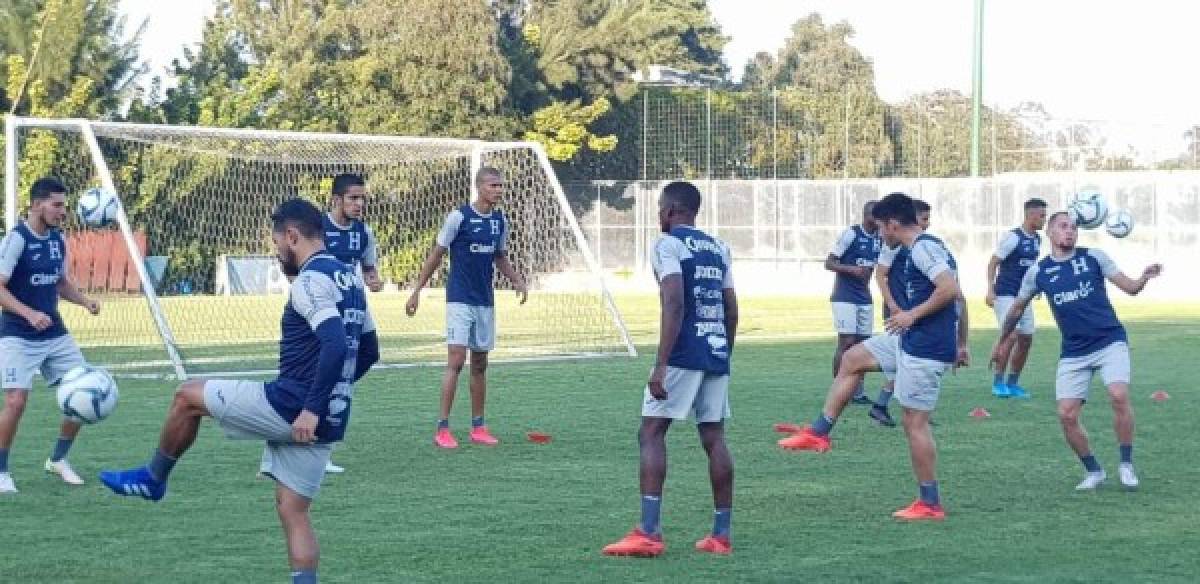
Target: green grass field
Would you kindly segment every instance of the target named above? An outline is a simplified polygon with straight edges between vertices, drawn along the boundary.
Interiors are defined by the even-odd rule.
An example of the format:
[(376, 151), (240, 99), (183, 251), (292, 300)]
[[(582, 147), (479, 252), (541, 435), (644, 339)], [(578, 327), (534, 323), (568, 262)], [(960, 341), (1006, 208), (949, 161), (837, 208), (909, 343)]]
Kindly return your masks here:
[[(834, 452), (824, 455), (780, 451), (771, 424), (811, 420), (827, 391), (832, 340), (823, 300), (744, 299), (743, 332), (735, 360), (729, 439), (737, 466), (734, 525), (735, 556), (719, 559), (695, 554), (690, 545), (710, 528), (711, 507), (704, 456), (689, 425), (677, 424), (670, 439), (670, 467), (664, 502), (665, 556), (656, 560), (604, 559), (598, 549), (627, 531), (638, 518), (636, 417), (657, 321), (653, 297), (619, 299), (643, 357), (497, 365), (493, 370), (489, 422), (504, 443), (494, 450), (467, 445), (455, 452), (437, 451), (429, 443), (437, 401), (437, 367), (373, 372), (359, 387), (349, 439), (334, 456), (349, 472), (328, 478), (313, 511), (322, 546), (321, 576), (324, 582), (928, 582), (1194, 582), (1200, 572), (1200, 472), (1195, 453), (1198, 404), (1190, 384), (1200, 340), (1200, 304), (1125, 302), (1118, 308), (1129, 326), (1134, 358), (1134, 402), (1138, 424), (1136, 458), (1143, 485), (1135, 494), (1111, 486), (1089, 495), (1072, 492), (1082, 470), (1061, 438), (1051, 397), (1058, 334), (1043, 327), (1023, 380), (1036, 398), (1022, 404), (991, 399), (985, 361), (995, 332), (990, 312), (974, 307), (973, 367), (948, 378), (936, 415), (940, 476), (949, 517), (945, 524), (897, 524), (889, 514), (916, 496), (902, 431), (868, 425), (864, 408), (850, 408), (836, 429)], [(165, 382), (121, 380), (122, 402), (114, 418), (83, 432), (70, 457), (89, 485), (69, 489), (39, 469), (56, 434), (57, 417), (47, 392), (40, 388), (30, 403), (9, 463), (22, 493), (0, 499), (0, 582), (284, 582), (288, 572), (270, 484), (255, 477), (260, 445), (225, 440), (210, 422), (173, 476), (168, 497), (159, 505), (107, 495), (94, 478), (97, 470), (139, 464), (150, 454), (172, 391)], [(1106, 399), (1096, 386), (1085, 416), (1097, 455), (1111, 472), (1118, 458)], [(526, 443), (523, 432), (535, 429), (554, 434), (549, 445)], [(467, 423), (465, 387), (452, 422), (461, 430)], [(987, 406), (993, 417), (982, 421), (966, 416), (973, 407)], [(1167, 389), (1172, 399), (1156, 404), (1148, 394)]]

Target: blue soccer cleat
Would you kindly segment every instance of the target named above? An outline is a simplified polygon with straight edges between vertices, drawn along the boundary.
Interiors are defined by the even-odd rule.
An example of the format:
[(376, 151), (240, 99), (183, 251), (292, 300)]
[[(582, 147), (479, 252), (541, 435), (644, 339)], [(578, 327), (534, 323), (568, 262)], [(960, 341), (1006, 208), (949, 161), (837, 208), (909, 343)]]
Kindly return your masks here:
[(1010, 387), (1005, 384), (1001, 382), (999, 383), (994, 383), (992, 387), (992, 392), (993, 396), (1000, 398), (1007, 398), (1012, 396), (1010, 391)]
[(153, 501), (160, 501), (166, 493), (166, 482), (157, 481), (152, 477), (148, 468), (144, 466), (124, 471), (102, 471), (99, 475), (101, 482), (116, 494), (126, 496), (136, 496)]
[(1009, 396), (1015, 399), (1023, 399), (1027, 400), (1032, 398), (1028, 392), (1018, 385), (1008, 385), (1007, 388)]

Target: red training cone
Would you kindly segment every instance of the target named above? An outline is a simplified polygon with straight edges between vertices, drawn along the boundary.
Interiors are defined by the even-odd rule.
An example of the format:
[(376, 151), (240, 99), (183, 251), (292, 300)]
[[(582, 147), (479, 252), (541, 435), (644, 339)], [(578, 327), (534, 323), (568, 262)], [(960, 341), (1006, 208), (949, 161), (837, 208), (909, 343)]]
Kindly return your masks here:
[(549, 443), (552, 439), (551, 435), (542, 432), (532, 431), (527, 433), (527, 437), (529, 441), (534, 443), (543, 444)]
[(990, 413), (986, 409), (978, 407), (974, 409), (969, 413), (970, 417), (981, 419), (990, 417)]
[(776, 423), (773, 428), (777, 433), (784, 434), (794, 434), (799, 432), (802, 430), (802, 426), (790, 423)]
[(1150, 396), (1152, 400), (1159, 402), (1166, 401), (1170, 397), (1168, 393), (1162, 390), (1158, 390), (1153, 392)]

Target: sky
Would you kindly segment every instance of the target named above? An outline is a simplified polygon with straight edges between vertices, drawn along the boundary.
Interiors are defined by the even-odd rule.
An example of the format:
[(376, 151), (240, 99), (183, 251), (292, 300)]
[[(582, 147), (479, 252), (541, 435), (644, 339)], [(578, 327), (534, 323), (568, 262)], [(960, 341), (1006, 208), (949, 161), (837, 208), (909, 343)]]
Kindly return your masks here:
[[(1200, 94), (1200, 75), (1194, 72), (1189, 47), (1200, 12), (1200, 3), (1183, 0), (986, 0), (984, 100), (1008, 108), (1024, 101), (1041, 101), (1055, 117), (1125, 122), (1142, 127), (1156, 126), (1174, 135), (1200, 120), (1196, 96)], [(852, 43), (874, 62), (878, 89), (885, 101), (898, 101), (916, 93), (943, 88), (970, 91), (973, 0), (708, 0), (714, 14), (729, 39), (725, 57), (738, 77), (744, 64), (756, 51), (776, 52), (788, 36), (791, 24), (811, 12), (820, 12), (828, 23), (847, 19), (857, 32)], [(131, 26), (148, 17), (142, 48), (154, 72), (161, 72), (181, 51), (182, 44), (199, 41), (205, 16), (211, 13), (211, 0), (121, 0)]]

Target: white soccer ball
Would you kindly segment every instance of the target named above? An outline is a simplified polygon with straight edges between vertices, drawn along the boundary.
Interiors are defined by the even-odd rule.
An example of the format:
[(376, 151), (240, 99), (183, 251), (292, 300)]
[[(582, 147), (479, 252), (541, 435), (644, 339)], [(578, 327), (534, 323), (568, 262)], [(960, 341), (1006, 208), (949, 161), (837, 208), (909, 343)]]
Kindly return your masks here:
[(82, 223), (91, 227), (103, 227), (116, 220), (119, 203), (116, 194), (109, 190), (93, 186), (81, 195), (77, 203), (76, 210), (77, 215)]
[(1104, 224), (1108, 211), (1107, 205), (1103, 197), (1099, 192), (1091, 191), (1085, 191), (1076, 195), (1069, 203), (1068, 210), (1078, 226), (1087, 229), (1095, 229)]
[(118, 399), (118, 389), (114, 380), (105, 370), (89, 366), (81, 366), (70, 370), (61, 380), (56, 392), (57, 403), (65, 416), (75, 421), (87, 424), (96, 423), (106, 418), (115, 410)]
[(1109, 214), (1105, 222), (1105, 228), (1109, 235), (1116, 238), (1123, 238), (1127, 236), (1131, 233), (1134, 226), (1134, 220), (1131, 213), (1126, 209), (1119, 209)]

